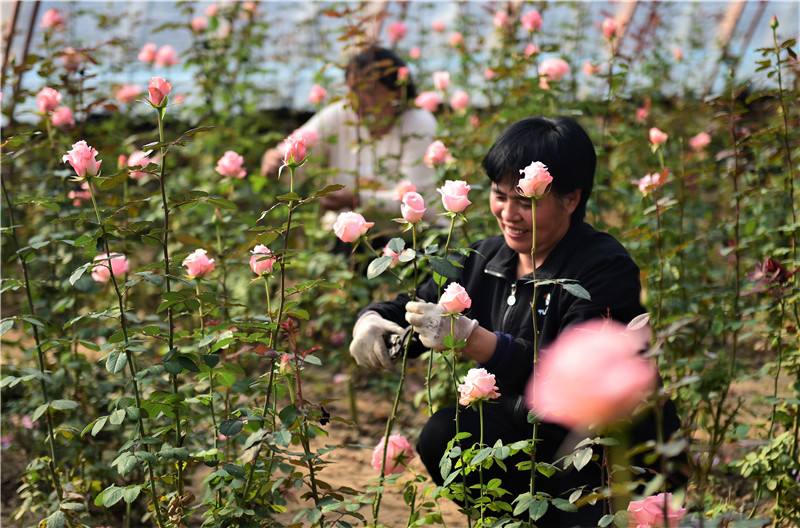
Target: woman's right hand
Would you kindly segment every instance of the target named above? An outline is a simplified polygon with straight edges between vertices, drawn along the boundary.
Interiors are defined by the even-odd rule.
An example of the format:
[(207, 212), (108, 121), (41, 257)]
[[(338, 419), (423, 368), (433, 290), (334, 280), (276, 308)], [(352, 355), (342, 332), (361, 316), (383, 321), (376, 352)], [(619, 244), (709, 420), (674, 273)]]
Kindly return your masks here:
[(276, 175), (283, 164), (283, 154), (279, 148), (275, 147), (265, 152), (262, 157), (261, 168), (261, 177), (270, 177)]
[(353, 336), (349, 351), (359, 366), (375, 369), (383, 368), (389, 370), (394, 370), (394, 365), (387, 346), (388, 336), (392, 334), (403, 334), (403, 328), (397, 324), (382, 317), (375, 311), (367, 311), (356, 322), (353, 329)]

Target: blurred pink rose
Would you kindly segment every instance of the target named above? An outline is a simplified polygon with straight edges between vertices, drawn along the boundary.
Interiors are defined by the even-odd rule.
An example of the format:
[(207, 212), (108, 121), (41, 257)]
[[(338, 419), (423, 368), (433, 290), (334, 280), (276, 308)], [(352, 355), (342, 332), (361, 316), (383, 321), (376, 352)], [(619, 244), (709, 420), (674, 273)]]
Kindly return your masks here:
[(441, 98), (436, 92), (430, 91), (424, 91), (417, 96), (414, 101), (416, 106), (423, 108), (431, 112), (435, 112), (441, 102)]
[(539, 75), (545, 77), (549, 81), (560, 81), (569, 73), (570, 69), (569, 64), (561, 58), (550, 58), (543, 60), (539, 67)]
[(128, 158), (125, 154), (120, 154), (118, 157), (118, 169), (121, 169), (128, 166), (127, 164), (128, 162)]
[(153, 63), (155, 60), (157, 52), (157, 48), (156, 44), (152, 43), (148, 43), (143, 46), (138, 55), (138, 60), (142, 62), (149, 63)]
[(384, 247), (382, 254), (383, 256), (387, 256), (392, 257), (392, 261), (390, 265), (392, 266), (398, 263), (399, 261), (399, 256), (400, 254), (393, 251), (388, 245)]
[(125, 84), (116, 89), (114, 93), (115, 98), (122, 104), (127, 104), (134, 101), (143, 91), (141, 87), (135, 85), (129, 84)]
[(387, 32), (390, 42), (397, 42), (402, 39), (407, 35), (407, 28), (406, 24), (401, 21), (398, 21), (391, 24), (387, 28)]
[(62, 13), (57, 9), (51, 8), (44, 13), (39, 27), (45, 29), (52, 29), (58, 31), (63, 30), (65, 26), (65, 19)]
[[(153, 160), (142, 151), (134, 151), (127, 159), (124, 164), (124, 166), (131, 167), (139, 167), (143, 168), (148, 166)], [(131, 171), (130, 176), (138, 181), (148, 176), (148, 173), (140, 171)]]
[(668, 135), (657, 128), (653, 126), (649, 131), (649, 138), (652, 145), (658, 146), (666, 142), (668, 138)]
[(502, 10), (495, 12), (493, 19), (493, 23), (496, 28), (501, 28), (505, 26), (508, 22), (508, 13)]
[(443, 207), (448, 211), (457, 213), (464, 211), (471, 203), (467, 197), (468, 192), (471, 188), (465, 181), (459, 180), (447, 180), (442, 188), (436, 189), (442, 196)]
[(148, 91), (150, 95), (150, 100), (155, 106), (160, 107), (167, 97), (171, 90), (172, 86), (171, 84), (162, 78), (158, 77), (153, 77), (148, 86)]
[(480, 120), (477, 115), (474, 115), (470, 116), (470, 123), (473, 128), (478, 128), (480, 125)]
[(449, 88), (451, 83), (450, 78), (450, 73), (446, 71), (437, 71), (432, 73), (434, 87), (438, 90), (443, 91), (447, 91)]
[(197, 249), (183, 260), (182, 265), (186, 267), (187, 276), (190, 278), (204, 278), (215, 269), (215, 264), (214, 259), (209, 259), (207, 256), (207, 251), (203, 249)]
[(668, 175), (668, 170), (666, 169), (660, 173), (656, 172), (646, 175), (639, 180), (631, 182), (637, 185), (640, 191), (644, 194), (649, 194), (660, 189), (666, 182), (666, 179)]
[(75, 124), (71, 110), (65, 106), (61, 106), (55, 110), (51, 118), (52, 124), (57, 127), (74, 126)]
[(308, 100), (313, 104), (318, 104), (325, 100), (327, 96), (327, 92), (321, 85), (315, 84), (311, 89), (308, 96)]
[(618, 27), (617, 22), (612, 18), (606, 17), (602, 24), (602, 30), (605, 37), (610, 39), (615, 37), (617, 32)]
[(206, 17), (197, 17), (193, 18), (190, 24), (193, 32), (196, 34), (198, 34), (206, 30), (208, 26), (208, 21)]
[(178, 64), (179, 60), (176, 52), (171, 45), (163, 45), (157, 52), (154, 59), (156, 65), (161, 66), (170, 66)]
[(416, 192), (407, 192), (402, 199), (401, 210), (401, 214), (406, 221), (410, 223), (415, 223), (421, 220), (426, 210), (424, 200), (422, 196)]
[(283, 160), (286, 165), (299, 164), (306, 158), (306, 149), (305, 140), (301, 135), (293, 134), (285, 139), (283, 147), (284, 155)]
[(454, 32), (449, 35), (448, 40), (448, 44), (453, 47), (456, 47), (462, 44), (464, 39), (462, 34), (459, 32)]
[(582, 71), (587, 75), (593, 76), (598, 73), (601, 68), (601, 65), (593, 66), (590, 60), (586, 59), (583, 64)]
[(94, 259), (96, 263), (92, 269), (91, 276), (97, 283), (105, 283), (110, 278), (112, 270), (115, 277), (120, 277), (130, 270), (130, 265), (125, 255), (117, 253), (111, 253), (110, 258), (108, 253), (97, 255)]
[(293, 134), (302, 138), (307, 149), (315, 148), (314, 147), (319, 139), (319, 134), (314, 128), (310, 127), (302, 127), (293, 132)]
[(553, 179), (546, 166), (541, 162), (535, 161), (519, 172), (524, 176), (518, 181), (517, 191), (522, 195), (531, 198), (537, 198), (542, 196), (546, 191)]
[(705, 132), (701, 132), (689, 139), (688, 143), (691, 149), (696, 151), (701, 150), (708, 146), (711, 141), (710, 135)]
[(46, 113), (55, 111), (62, 99), (62, 95), (56, 90), (50, 87), (44, 87), (37, 93), (37, 104), (40, 112)]
[(594, 424), (607, 424), (629, 415), (654, 389), (658, 373), (650, 360), (639, 353), (646, 344), (640, 334), (627, 332), (625, 325), (612, 321), (604, 321), (597, 319), (569, 327), (547, 349), (542, 351), (538, 365), (526, 391), (526, 398), (533, 411), (546, 421), (555, 422), (570, 428), (586, 428)]
[(467, 373), (463, 384), (458, 385), (458, 390), (460, 394), (459, 404), (466, 407), (476, 400), (485, 399), (495, 399), (501, 396), (496, 385), (495, 375), (489, 373), (483, 368), (472, 368)]
[(673, 57), (674, 57), (676, 61), (681, 61), (683, 58), (683, 51), (681, 47), (676, 45), (673, 49)]
[[(415, 456), (410, 444), (406, 438), (399, 434), (389, 435), (388, 442), (388, 447), (386, 448), (385, 475), (398, 474), (403, 472), (403, 467)], [(380, 472), (383, 461), (384, 453), (384, 446), (386, 438), (383, 437), (373, 451), (371, 462), (373, 469)]]
[(522, 25), (527, 31), (532, 32), (539, 31), (542, 26), (542, 20), (541, 16), (539, 12), (535, 10), (527, 11), (520, 19)]
[(246, 14), (253, 15), (257, 13), (258, 8), (258, 4), (254, 1), (250, 0), (242, 3), (241, 6), (243, 10)]
[(486, 80), (490, 80), (494, 78), (496, 74), (495, 71), (487, 67), (484, 71), (484, 77)]
[(644, 123), (649, 115), (649, 109), (645, 107), (641, 107), (636, 109), (636, 121)]
[(91, 199), (91, 193), (89, 189), (88, 183), (84, 181), (81, 184), (81, 190), (77, 191), (71, 189), (68, 193), (68, 198), (71, 199), (74, 207), (79, 207), (82, 205), (83, 201), (87, 201)]
[(268, 273), (272, 273), (274, 265), (277, 260), (272, 252), (265, 245), (259, 244), (253, 248), (249, 263), (252, 270), (255, 274), (260, 275)]
[(71, 46), (64, 47), (61, 57), (62, 65), (67, 69), (73, 71), (79, 67), (84, 62), (85, 58), (84, 53), (78, 51)]
[[(630, 502), (627, 510), (632, 513), (632, 518), (629, 525), (630, 528), (663, 528), (677, 528), (679, 525), (679, 520), (685, 515), (686, 511), (683, 507), (676, 508), (671, 493), (659, 493), (658, 495), (654, 495), (638, 501), (635, 500)], [(665, 505), (667, 514), (666, 519), (664, 517)]]
[(438, 304), (449, 314), (453, 315), (458, 314), (471, 307), (471, 299), (465, 289), (460, 284), (453, 282), (448, 285), (443, 292)]
[(244, 178), (246, 175), (246, 171), (243, 167), (244, 160), (243, 157), (234, 151), (229, 150), (225, 152), (223, 156), (218, 161), (216, 167), (216, 171), (223, 176), (228, 177), (234, 177), (240, 179)]
[(367, 232), (374, 224), (374, 222), (367, 222), (361, 214), (353, 212), (341, 212), (333, 226), (334, 231), (338, 238), (344, 242), (354, 242)]
[(212, 4), (205, 8), (205, 15), (209, 17), (212, 17), (217, 15), (219, 11), (219, 7), (215, 4)]
[(436, 32), (443, 32), (446, 28), (446, 26), (444, 22), (440, 20), (433, 20), (431, 24), (431, 29)]
[(469, 105), (470, 101), (470, 96), (465, 92), (460, 90), (455, 92), (454, 92), (450, 99), (450, 105), (453, 110), (458, 111), (466, 109)]
[(412, 47), (409, 51), (409, 57), (414, 60), (418, 60), (421, 56), (421, 52), (420, 48), (415, 46), (416, 47)]
[(97, 161), (96, 158), (98, 152), (87, 144), (84, 139), (72, 145), (72, 150), (62, 157), (62, 162), (69, 162), (79, 178), (84, 178), (87, 176), (95, 176), (99, 171), (102, 161)]
[(403, 180), (397, 184), (394, 190), (394, 194), (393, 199), (397, 201), (401, 201), (407, 192), (416, 192), (417, 188), (414, 184), (407, 180)]
[(427, 147), (423, 160), (426, 165), (432, 168), (450, 162), (453, 158), (448, 149), (441, 140), (436, 140)]
[(540, 48), (536, 45), (532, 43), (528, 43), (530, 44), (527, 44), (524, 50), (524, 56), (529, 57), (536, 53), (540, 52)]
[[(409, 73), (409, 68), (405, 66), (402, 66), (398, 68), (397, 73), (397, 78), (399, 82), (405, 81), (409, 78), (410, 72)], [(412, 52), (413, 50), (418, 48), (412, 48)]]

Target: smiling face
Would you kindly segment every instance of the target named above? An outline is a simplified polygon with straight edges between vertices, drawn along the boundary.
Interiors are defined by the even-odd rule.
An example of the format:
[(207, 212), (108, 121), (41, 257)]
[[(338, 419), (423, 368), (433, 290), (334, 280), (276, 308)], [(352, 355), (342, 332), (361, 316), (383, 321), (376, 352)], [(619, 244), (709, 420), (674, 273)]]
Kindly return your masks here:
[[(492, 183), (490, 199), (490, 208), (493, 215), (497, 218), (498, 224), (508, 246), (519, 254), (522, 274), (532, 272), (531, 248), (533, 240), (531, 200), (518, 194), (514, 185), (506, 183)], [(536, 201), (536, 258), (537, 266), (541, 264), (553, 248), (563, 237), (569, 228), (571, 215), (579, 201), (580, 191), (578, 190), (563, 197), (550, 193)]]

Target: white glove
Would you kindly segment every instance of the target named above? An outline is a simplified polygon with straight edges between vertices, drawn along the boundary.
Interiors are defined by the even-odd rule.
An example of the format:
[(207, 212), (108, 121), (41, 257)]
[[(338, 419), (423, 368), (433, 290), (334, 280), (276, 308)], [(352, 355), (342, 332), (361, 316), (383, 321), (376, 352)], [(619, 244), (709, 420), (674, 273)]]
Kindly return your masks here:
[(406, 303), (406, 321), (410, 323), (418, 334), (423, 345), (432, 350), (441, 351), (447, 348), (444, 344), (444, 337), (453, 333), (456, 341), (468, 338), (479, 325), (477, 321), (461, 315), (455, 317), (453, 328), (451, 329), (451, 317), (447, 315), (445, 310), (438, 304), (426, 302), (413, 302)]
[(353, 337), (349, 349), (356, 362), (360, 366), (376, 369), (383, 368), (393, 371), (393, 364), (386, 343), (386, 336), (393, 334), (402, 334), (404, 329), (397, 324), (382, 317), (376, 312), (368, 311), (357, 320), (353, 328)]

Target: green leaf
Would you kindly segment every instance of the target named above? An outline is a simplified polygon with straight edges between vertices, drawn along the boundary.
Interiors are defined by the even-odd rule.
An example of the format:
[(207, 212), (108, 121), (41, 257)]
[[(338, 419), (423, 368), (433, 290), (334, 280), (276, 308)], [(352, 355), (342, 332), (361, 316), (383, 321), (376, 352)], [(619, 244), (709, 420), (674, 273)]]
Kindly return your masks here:
[(222, 464), (222, 469), (224, 470), (233, 477), (242, 479), (246, 477), (246, 473), (244, 469), (236, 465), (228, 463), (224, 463), (226, 464)]
[(243, 423), (236, 419), (230, 419), (222, 422), (219, 427), (219, 432), (227, 437), (231, 437), (239, 433), (243, 428)]
[(165, 370), (171, 374), (180, 374), (184, 368), (180, 365), (182, 364), (176, 360), (171, 360), (164, 363)]
[(576, 452), (574, 456), (573, 463), (576, 469), (580, 471), (591, 460), (592, 454), (592, 448), (584, 448)]
[(283, 428), (288, 429), (293, 426), (297, 419), (298, 412), (296, 406), (290, 405), (280, 410), (279, 416)]
[(78, 403), (71, 400), (61, 399), (58, 400), (53, 400), (50, 405), (52, 409), (61, 410), (72, 410), (78, 407)]
[(175, 360), (178, 361), (184, 370), (191, 372), (200, 372), (200, 370), (196, 363), (186, 356), (180, 356)]
[(471, 465), (477, 466), (483, 461), (487, 459), (492, 453), (493, 449), (490, 447), (485, 447), (480, 450), (471, 461)]
[(561, 498), (553, 498), (552, 501), (553, 506), (563, 511), (569, 512), (573, 512), (577, 511), (576, 506), (569, 501), (565, 499)]
[(214, 367), (218, 364), (220, 360), (220, 356), (217, 354), (207, 354), (203, 356), (204, 363), (210, 368)]
[(528, 510), (533, 502), (534, 498), (529, 492), (525, 492), (517, 497), (514, 501), (517, 503), (513, 511), (513, 515), (516, 516), (520, 515), (523, 512)]
[(124, 409), (118, 409), (113, 411), (109, 417), (109, 422), (113, 425), (118, 425), (122, 424), (125, 418), (126, 414)]
[(393, 261), (393, 257), (384, 255), (376, 258), (370, 262), (367, 271), (367, 278), (370, 279), (377, 277), (387, 270)]
[(37, 421), (45, 412), (49, 408), (49, 404), (40, 404), (34, 412), (31, 417), (32, 421)]
[(101, 178), (97, 179), (98, 187), (101, 190), (107, 190), (125, 182), (128, 179), (130, 172), (129, 170), (124, 170), (119, 172), (108, 177)]
[(533, 521), (537, 520), (541, 518), (547, 510), (549, 505), (548, 501), (537, 499), (532, 502), (529, 509), (529, 513)]
[(591, 300), (591, 297), (588, 291), (577, 283), (564, 283), (562, 285), (565, 290), (575, 296), (579, 298), (587, 300)]
[(437, 273), (443, 277), (453, 280), (458, 279), (458, 268), (450, 260), (439, 257), (430, 257), (429, 262), (432, 269)]
[(127, 357), (125, 353), (121, 352), (116, 352), (111, 354), (107, 357), (105, 367), (108, 372), (113, 375), (118, 373), (122, 371), (127, 365)]
[(87, 269), (91, 264), (85, 264), (80, 266), (70, 275), (69, 280), (70, 284), (73, 285), (83, 276)]
[(109, 508), (118, 502), (123, 498), (123, 488), (112, 485), (104, 490), (102, 493), (102, 506)]
[(124, 489), (123, 494), (123, 498), (125, 502), (129, 504), (136, 500), (140, 493), (142, 487), (139, 485), (135, 485), (133, 486), (129, 486)]
[(602, 517), (598, 523), (598, 527), (604, 528), (609, 525), (614, 521), (615, 515), (611, 514), (607, 514)]
[(13, 318), (5, 318), (7, 319), (3, 319), (0, 323), (0, 336), (4, 335), (6, 333), (14, 327), (15, 322)]
[(46, 528), (66, 528), (66, 515), (61, 511), (59, 510), (52, 513), (47, 519), (45, 524)]
[(402, 252), (405, 248), (405, 241), (399, 237), (395, 237), (390, 240), (387, 245), (391, 250), (398, 254)]
[(108, 420), (108, 416), (104, 416), (97, 419), (97, 420), (92, 427), (91, 432), (91, 436), (96, 436), (103, 428)]

